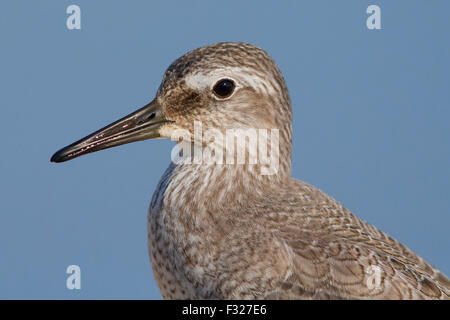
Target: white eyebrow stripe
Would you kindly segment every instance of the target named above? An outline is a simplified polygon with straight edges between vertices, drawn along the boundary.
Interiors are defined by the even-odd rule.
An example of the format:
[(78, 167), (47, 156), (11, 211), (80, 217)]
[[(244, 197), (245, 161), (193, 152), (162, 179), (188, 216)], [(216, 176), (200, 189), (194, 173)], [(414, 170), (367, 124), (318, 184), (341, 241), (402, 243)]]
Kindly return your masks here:
[[(244, 86), (249, 86), (265, 94), (275, 95), (277, 91), (273, 86), (278, 84), (274, 81), (268, 81), (256, 74), (254, 69), (246, 67), (222, 67), (224, 68), (214, 70), (209, 72), (202, 72), (202, 71), (186, 76), (185, 81), (188, 86), (193, 89), (200, 89), (211, 88), (219, 79), (228, 78), (235, 81), (237, 88)], [(282, 88), (276, 88), (280, 91)]]

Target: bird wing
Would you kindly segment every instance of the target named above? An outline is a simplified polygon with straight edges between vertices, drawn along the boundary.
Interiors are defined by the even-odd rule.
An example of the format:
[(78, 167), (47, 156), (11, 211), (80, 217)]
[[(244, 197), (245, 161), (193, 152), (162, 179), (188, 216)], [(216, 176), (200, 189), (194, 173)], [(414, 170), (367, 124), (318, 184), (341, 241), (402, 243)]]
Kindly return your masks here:
[(271, 231), (279, 246), (283, 248), (283, 256), (289, 267), (276, 286), (265, 298), (284, 299), (299, 299), (303, 298), (316, 299), (450, 299), (450, 282), (448, 278), (409, 249), (394, 239), (354, 215), (335, 200), (319, 190), (303, 182), (294, 189), (300, 188), (300, 197), (286, 196), (283, 208), (277, 208), (268, 214), (264, 214), (264, 223)]
[(346, 238), (326, 237), (320, 240), (306, 239), (293, 236), (289, 231), (277, 237), (286, 245), (286, 258), (290, 264), (290, 271), (280, 283), (283, 292), (292, 298), (310, 295), (311, 298), (327, 298), (374, 299), (440, 299), (449, 297), (449, 281), (444, 275), (433, 269), (430, 273), (429, 266), (425, 267), (410, 259), (400, 251), (388, 246), (386, 242), (366, 238), (368, 241), (353, 241)]

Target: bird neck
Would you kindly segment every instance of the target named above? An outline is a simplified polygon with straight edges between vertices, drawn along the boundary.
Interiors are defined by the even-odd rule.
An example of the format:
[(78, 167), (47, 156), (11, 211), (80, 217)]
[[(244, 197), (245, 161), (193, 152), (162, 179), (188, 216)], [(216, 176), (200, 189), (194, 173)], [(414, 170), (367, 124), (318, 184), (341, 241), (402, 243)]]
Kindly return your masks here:
[(210, 209), (244, 205), (250, 201), (266, 195), (277, 186), (285, 184), (291, 175), (290, 162), (290, 154), (284, 154), (291, 149), (280, 152), (279, 163), (268, 168), (259, 163), (253, 164), (246, 163), (240, 164), (195, 163), (195, 159), (191, 158), (191, 162), (172, 163), (162, 178), (151, 205), (162, 205), (162, 203), (156, 204), (156, 202), (165, 201), (163, 206), (190, 212), (198, 212)]

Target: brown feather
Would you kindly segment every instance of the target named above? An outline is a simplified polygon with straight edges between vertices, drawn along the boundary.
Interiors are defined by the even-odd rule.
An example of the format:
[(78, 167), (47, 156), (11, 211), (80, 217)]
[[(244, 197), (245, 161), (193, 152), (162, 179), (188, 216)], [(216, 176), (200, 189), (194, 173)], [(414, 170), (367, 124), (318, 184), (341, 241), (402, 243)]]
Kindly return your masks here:
[[(253, 45), (241, 43), (220, 43), (191, 51), (174, 62), (165, 73), (157, 98), (171, 122), (163, 129), (166, 134), (181, 128), (193, 133), (193, 121), (201, 121), (205, 128), (214, 128), (223, 131), (229, 128), (276, 128), (280, 130), (280, 166), (276, 175), (266, 176), (258, 174), (259, 164), (220, 165), (194, 164), (171, 164), (161, 179), (149, 209), (149, 251), (155, 277), (163, 297), (169, 299), (449, 299), (449, 279), (409, 249), (384, 233), (358, 218), (334, 199), (309, 184), (291, 178), (291, 107), (288, 90), (280, 71), (267, 53)], [(241, 80), (241, 88), (227, 101), (216, 101), (207, 88), (194, 88), (189, 79), (206, 79), (215, 72), (225, 72), (231, 78)], [(378, 278), (373, 278), (374, 270), (378, 272)]]

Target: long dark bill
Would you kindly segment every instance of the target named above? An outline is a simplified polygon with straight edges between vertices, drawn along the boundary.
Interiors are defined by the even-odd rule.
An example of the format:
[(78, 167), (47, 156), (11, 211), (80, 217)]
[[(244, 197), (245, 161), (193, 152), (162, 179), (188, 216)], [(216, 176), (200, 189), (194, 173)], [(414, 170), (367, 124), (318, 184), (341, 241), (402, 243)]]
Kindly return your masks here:
[(50, 161), (55, 162), (62, 162), (70, 160), (85, 154), (90, 153), (109, 148), (132, 142), (137, 141), (160, 137), (159, 133), (159, 129), (164, 123), (171, 122), (165, 118), (161, 106), (154, 100), (149, 104), (138, 110), (117, 121), (58, 151), (52, 156)]

